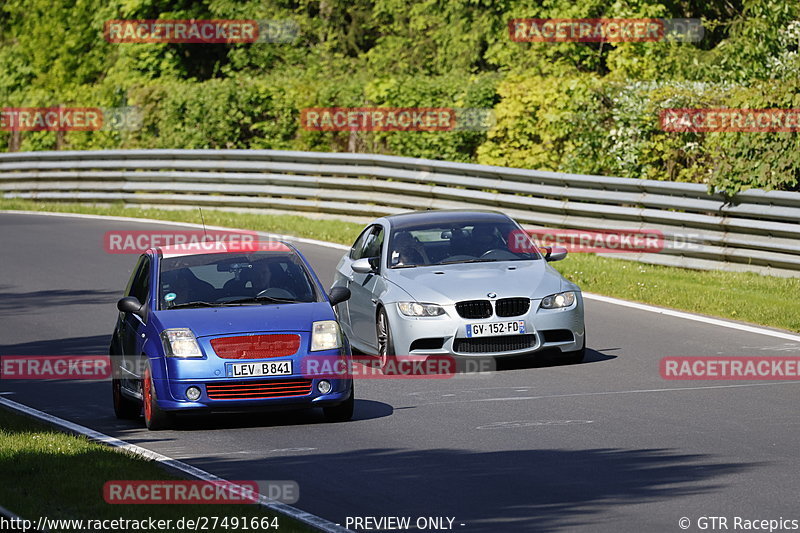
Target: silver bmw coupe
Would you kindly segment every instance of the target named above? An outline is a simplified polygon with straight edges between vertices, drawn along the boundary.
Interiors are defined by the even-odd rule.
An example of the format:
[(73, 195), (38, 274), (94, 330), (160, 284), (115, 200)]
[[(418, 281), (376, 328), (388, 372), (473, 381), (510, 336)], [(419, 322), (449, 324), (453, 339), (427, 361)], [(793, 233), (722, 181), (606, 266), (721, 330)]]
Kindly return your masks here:
[(366, 227), (337, 265), (334, 286), (349, 288), (352, 298), (336, 307), (341, 325), (353, 347), (367, 354), (378, 355), (384, 368), (394, 355), (428, 355), (447, 354), (463, 357), (505, 357), (537, 354), (547, 349), (566, 362), (581, 362), (585, 353), (584, 309), (580, 288), (563, 277), (547, 263), (565, 258), (564, 249), (540, 249), (516, 222), (505, 214), (487, 211), (421, 211), (388, 216), (375, 220)]

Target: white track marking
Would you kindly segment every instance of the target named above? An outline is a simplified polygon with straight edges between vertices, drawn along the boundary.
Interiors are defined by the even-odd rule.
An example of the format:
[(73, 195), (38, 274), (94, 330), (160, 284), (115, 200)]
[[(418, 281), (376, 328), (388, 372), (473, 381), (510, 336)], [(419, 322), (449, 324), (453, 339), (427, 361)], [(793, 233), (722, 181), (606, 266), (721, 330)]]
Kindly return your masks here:
[(729, 321), (675, 310), (648, 305), (590, 293), (583, 293), (583, 296), (588, 299), (636, 309), (699, 322), (722, 327), (794, 341), (800, 343), (800, 335), (744, 324)]
[(595, 421), (590, 420), (541, 420), (537, 421), (520, 421), (498, 422), (476, 427), (475, 429), (481, 430), (488, 429), (511, 429), (542, 426), (559, 426), (575, 424), (590, 424)]
[[(0, 404), (17, 411), (57, 426), (71, 432), (83, 435), (90, 439), (156, 462), (170, 469), (179, 471), (201, 480), (218, 482), (226, 480), (203, 470), (169, 457), (110, 436), (19, 403), (0, 397)], [(268, 498), (263, 495), (259, 495), (258, 504), (279, 514), (290, 517), (300, 522), (318, 529), (323, 532), (340, 533), (351, 531), (345, 528), (312, 514)]]
[(781, 345), (769, 346), (745, 346), (742, 348), (746, 349), (764, 351), (796, 352), (800, 351), (800, 344), (794, 343), (785, 343)]
[(698, 387), (679, 387), (659, 389), (644, 389), (620, 391), (614, 391), (547, 395), (474, 399), (422, 403), (413, 407), (433, 405), (487, 402), (526, 401), (555, 398), (580, 397), (645, 393), (692, 391), (735, 388), (788, 385), (799, 385), (800, 381), (783, 381), (781, 382), (747, 384), (725, 385)]
[[(458, 389), (457, 392), (461, 393), (485, 391), (498, 390), (505, 390), (512, 389), (516, 390), (524, 387), (516, 386), (503, 386), (501, 387), (489, 387), (469, 389)], [(437, 390), (435, 391), (423, 391), (411, 392), (407, 394), (410, 396), (420, 395), (435, 394), (440, 394), (443, 392), (450, 392), (450, 390)]]
[[(194, 228), (199, 229), (204, 229), (202, 224), (145, 219), (130, 217), (85, 214), (27, 211), (0, 210), (0, 214), (19, 214), (45, 216), (70, 217), (94, 220), (124, 221), (129, 222)], [(349, 250), (350, 246), (318, 240), (287, 235), (256, 231), (257, 234), (278, 239), (309, 244), (341, 250)], [(246, 232), (253, 232), (253, 230), (206, 225), (205, 229), (221, 231)]]

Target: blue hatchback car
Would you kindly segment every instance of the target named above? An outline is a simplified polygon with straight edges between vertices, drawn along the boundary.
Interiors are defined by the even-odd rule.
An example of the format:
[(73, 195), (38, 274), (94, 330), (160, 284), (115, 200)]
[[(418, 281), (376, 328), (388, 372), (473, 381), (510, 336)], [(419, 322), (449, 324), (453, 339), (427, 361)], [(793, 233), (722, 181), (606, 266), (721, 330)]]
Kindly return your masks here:
[(176, 413), (284, 408), (321, 407), (330, 421), (347, 421), (353, 416), (354, 392), (351, 373), (317, 376), (303, 368), (305, 357), (325, 358), (351, 366), (350, 346), (342, 334), (332, 307), (350, 297), (348, 289), (334, 289), (327, 295), (308, 262), (293, 246), (282, 241), (247, 246), (216, 243), (211, 246), (197, 244), (150, 249), (140, 256), (122, 299), (117, 304), (119, 313), (110, 348), (113, 370), (113, 400), (116, 417), (135, 419), (143, 412), (146, 425), (151, 430), (169, 428)]

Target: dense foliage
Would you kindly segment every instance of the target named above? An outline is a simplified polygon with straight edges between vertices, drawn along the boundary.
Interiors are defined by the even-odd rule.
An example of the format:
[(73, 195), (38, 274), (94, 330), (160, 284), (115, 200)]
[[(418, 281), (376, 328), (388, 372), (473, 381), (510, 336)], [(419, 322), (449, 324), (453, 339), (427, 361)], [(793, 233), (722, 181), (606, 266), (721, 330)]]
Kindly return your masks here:
[[(136, 130), (81, 132), (0, 132), (0, 149), (201, 148), (264, 148), (333, 151), (352, 150), (560, 171), (703, 183), (731, 194), (748, 187), (797, 190), (800, 161), (799, 133), (666, 132), (660, 128), (659, 113), (664, 108), (800, 108), (800, 2), (785, 0), (462, 0), (347, 0), (5, 0), (0, 6), (0, 97), (3, 107), (67, 106), (138, 107), (143, 124)], [(698, 42), (590, 43), (536, 43), (511, 41), (508, 31), (509, 18), (653, 17), (702, 19), (706, 35)], [(495, 119), (488, 131), (410, 132), (312, 132), (299, 127), (303, 107), (344, 107), (409, 106), (493, 109)], [(299, 31), (293, 42), (241, 44), (112, 44), (103, 39), (104, 22), (111, 19), (190, 19), (292, 20)]]

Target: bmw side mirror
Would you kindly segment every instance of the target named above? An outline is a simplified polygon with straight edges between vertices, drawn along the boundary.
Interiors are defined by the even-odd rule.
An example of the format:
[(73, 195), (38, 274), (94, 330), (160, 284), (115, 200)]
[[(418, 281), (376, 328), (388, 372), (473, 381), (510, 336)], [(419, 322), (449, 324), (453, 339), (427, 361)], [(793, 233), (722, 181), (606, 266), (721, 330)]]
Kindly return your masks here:
[(140, 303), (136, 297), (131, 296), (120, 299), (117, 303), (118, 310), (124, 313), (132, 313), (140, 317), (140, 318), (144, 318), (144, 314), (143, 309), (144, 305)]
[(351, 268), (354, 272), (358, 273), (367, 274), (375, 272), (375, 269), (372, 264), (369, 258), (362, 258), (357, 260), (356, 260), (351, 264)]
[(562, 260), (566, 257), (568, 252), (566, 248), (560, 247), (544, 247), (539, 250), (544, 254), (544, 259), (549, 262), (553, 262)]
[(347, 300), (351, 297), (351, 292), (348, 288), (339, 286), (337, 287), (333, 287), (328, 295), (330, 302), (331, 306), (334, 306)]

